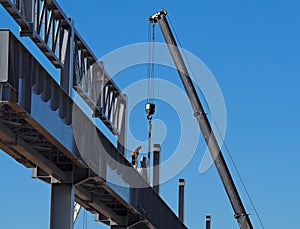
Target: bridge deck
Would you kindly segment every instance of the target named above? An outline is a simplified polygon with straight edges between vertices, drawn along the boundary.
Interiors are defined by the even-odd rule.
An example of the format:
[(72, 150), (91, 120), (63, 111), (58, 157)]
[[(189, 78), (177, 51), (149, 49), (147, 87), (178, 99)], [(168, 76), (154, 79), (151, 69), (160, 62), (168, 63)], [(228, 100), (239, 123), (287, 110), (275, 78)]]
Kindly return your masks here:
[[(40, 64), (9, 30), (0, 30), (0, 37), (0, 99), (0, 148), (28, 168), (32, 168), (37, 178), (42, 179), (48, 183), (53, 182), (53, 178), (60, 182), (72, 183), (75, 187), (76, 201), (92, 213), (98, 214), (102, 222), (109, 223), (108, 218), (121, 225), (135, 225), (134, 228), (186, 228), (185, 226), (165, 203), (137, 172), (117, 149), (102, 133), (94, 123), (66, 93)], [(78, 126), (85, 134), (79, 139), (89, 147), (83, 149), (75, 143), (76, 139), (74, 132)], [(108, 181), (113, 176), (124, 182), (122, 187)], [(80, 123), (74, 123), (75, 119), (80, 120)], [(130, 172), (124, 171), (124, 165)], [(100, 144), (93, 139), (100, 139)], [(136, 185), (145, 187), (138, 189)], [(86, 160), (91, 157), (91, 161)]]

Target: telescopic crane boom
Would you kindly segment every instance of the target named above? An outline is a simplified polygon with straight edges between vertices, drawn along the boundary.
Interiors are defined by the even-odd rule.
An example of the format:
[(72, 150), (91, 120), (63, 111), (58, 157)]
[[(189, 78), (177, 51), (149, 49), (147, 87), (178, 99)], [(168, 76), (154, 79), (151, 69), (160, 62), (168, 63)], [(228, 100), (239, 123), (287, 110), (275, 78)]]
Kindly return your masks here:
[(234, 211), (234, 216), (237, 220), (240, 228), (243, 229), (254, 229), (251, 223), (248, 215), (246, 212), (231, 175), (222, 153), (207, 117), (201, 104), (191, 79), (188, 71), (181, 54), (179, 50), (176, 42), (166, 18), (167, 13), (166, 10), (161, 10), (161, 11), (148, 18), (151, 23), (158, 23), (168, 47), (169, 50), (187, 94), (191, 104), (196, 118), (202, 133), (207, 144), (211, 155), (214, 159), (214, 163), (216, 167), (231, 204)]

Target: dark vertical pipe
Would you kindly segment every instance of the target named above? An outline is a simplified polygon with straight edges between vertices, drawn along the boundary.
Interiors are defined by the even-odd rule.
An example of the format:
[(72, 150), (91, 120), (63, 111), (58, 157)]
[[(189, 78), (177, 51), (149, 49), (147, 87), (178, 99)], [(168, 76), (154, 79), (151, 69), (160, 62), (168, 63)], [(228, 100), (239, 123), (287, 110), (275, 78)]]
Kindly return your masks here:
[(178, 199), (179, 197), (178, 202), (178, 216), (181, 221), (184, 222), (184, 192), (185, 180), (183, 179), (179, 179), (179, 194)]
[(207, 215), (209, 216), (206, 216), (206, 229), (210, 229), (211, 227), (211, 216)]
[(160, 180), (160, 153), (161, 149), (160, 144), (154, 144), (153, 147), (153, 189), (157, 192), (155, 193), (159, 194), (160, 188), (159, 184)]

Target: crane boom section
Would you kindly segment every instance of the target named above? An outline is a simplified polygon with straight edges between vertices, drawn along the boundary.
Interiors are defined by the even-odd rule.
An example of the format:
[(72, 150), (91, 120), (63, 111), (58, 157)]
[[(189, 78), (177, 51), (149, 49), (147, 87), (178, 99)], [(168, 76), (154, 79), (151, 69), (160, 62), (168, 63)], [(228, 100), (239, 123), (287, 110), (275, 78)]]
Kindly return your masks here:
[(222, 153), (207, 117), (205, 113), (194, 86), (184, 61), (178, 47), (175, 39), (173, 35), (170, 27), (166, 18), (167, 13), (165, 10), (161, 10), (161, 11), (148, 18), (151, 23), (158, 23), (171, 55), (177, 69), (179, 75), (191, 104), (193, 109), (195, 118), (196, 118), (202, 133), (207, 144), (211, 155), (214, 160), (215, 165), (235, 214), (234, 215), (238, 222), (240, 229), (253, 229), (251, 222), (247, 213), (246, 212), (231, 175)]

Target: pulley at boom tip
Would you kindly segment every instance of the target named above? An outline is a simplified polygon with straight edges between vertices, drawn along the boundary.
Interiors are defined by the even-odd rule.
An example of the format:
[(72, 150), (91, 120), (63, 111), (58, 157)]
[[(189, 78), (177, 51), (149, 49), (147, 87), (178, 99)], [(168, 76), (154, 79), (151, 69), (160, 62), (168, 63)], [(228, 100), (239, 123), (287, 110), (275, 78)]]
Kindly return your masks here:
[(148, 18), (148, 21), (151, 23), (157, 23), (160, 18), (162, 17), (160, 16), (165, 16), (167, 15), (167, 11), (164, 9), (161, 10)]

